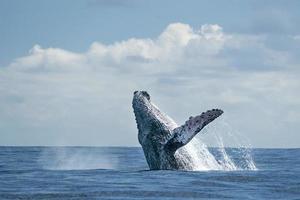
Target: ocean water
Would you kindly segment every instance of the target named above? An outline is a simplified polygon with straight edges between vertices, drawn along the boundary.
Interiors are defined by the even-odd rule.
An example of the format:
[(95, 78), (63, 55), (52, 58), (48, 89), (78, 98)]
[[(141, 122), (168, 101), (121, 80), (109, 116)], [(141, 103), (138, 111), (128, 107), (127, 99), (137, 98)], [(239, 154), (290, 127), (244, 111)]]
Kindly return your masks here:
[[(251, 149), (251, 155), (256, 167), (255, 169), (240, 169), (218, 170), (178, 171), (165, 170), (149, 171), (141, 148), (135, 147), (0, 147), (0, 199), (129, 199), (300, 199), (300, 149)], [(239, 151), (233, 148), (225, 148), (227, 155), (234, 163), (238, 163), (241, 159)], [(217, 161), (221, 151), (216, 148), (208, 148)]]

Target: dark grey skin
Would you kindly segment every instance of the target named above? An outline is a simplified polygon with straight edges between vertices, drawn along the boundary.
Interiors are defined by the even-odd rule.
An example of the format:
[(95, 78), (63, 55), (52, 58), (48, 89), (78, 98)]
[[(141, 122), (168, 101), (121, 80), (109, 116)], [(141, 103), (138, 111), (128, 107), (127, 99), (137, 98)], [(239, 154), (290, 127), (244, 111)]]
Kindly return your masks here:
[(138, 131), (138, 139), (143, 149), (148, 165), (151, 170), (163, 170), (172, 169), (191, 170), (192, 164), (188, 162), (192, 160), (191, 156), (182, 147), (192, 140), (192, 138), (208, 124), (221, 115), (223, 111), (219, 109), (215, 109), (209, 110), (197, 116), (189, 118), (183, 126), (179, 126), (169, 117), (158, 109), (150, 100), (150, 95), (145, 91), (135, 91), (134, 94), (132, 103), (136, 120)]

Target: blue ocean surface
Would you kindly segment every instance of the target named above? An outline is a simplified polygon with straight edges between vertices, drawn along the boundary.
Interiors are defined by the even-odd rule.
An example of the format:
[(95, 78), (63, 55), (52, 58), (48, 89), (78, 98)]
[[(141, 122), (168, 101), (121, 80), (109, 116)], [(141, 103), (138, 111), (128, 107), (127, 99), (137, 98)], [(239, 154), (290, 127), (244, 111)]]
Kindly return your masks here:
[[(0, 147), (0, 199), (109, 199), (296, 199), (300, 199), (300, 149), (252, 149), (252, 154), (257, 170), (237, 170), (231, 171), (217, 170), (195, 171), (175, 171), (167, 170), (149, 171), (141, 148), (135, 147)], [(231, 158), (238, 162), (239, 156), (234, 153), (234, 149), (225, 149)], [(210, 152), (217, 154), (217, 149), (210, 148)]]

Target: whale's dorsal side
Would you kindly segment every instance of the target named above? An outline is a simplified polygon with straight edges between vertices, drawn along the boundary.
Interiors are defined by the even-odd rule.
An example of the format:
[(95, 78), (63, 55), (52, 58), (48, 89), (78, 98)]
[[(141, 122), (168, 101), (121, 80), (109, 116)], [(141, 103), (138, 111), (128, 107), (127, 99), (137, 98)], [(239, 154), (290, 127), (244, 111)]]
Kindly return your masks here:
[[(186, 169), (187, 167), (186, 163), (176, 157), (175, 152), (182, 147), (191, 141), (194, 136), (198, 133), (208, 124), (221, 115), (223, 111), (219, 109), (215, 109), (209, 110), (195, 117), (190, 117), (182, 126), (178, 126), (171, 118), (159, 110), (159, 108), (152, 103), (150, 99), (150, 95), (145, 91), (135, 91), (132, 103), (138, 130), (138, 136), (139, 142), (142, 146), (146, 159), (150, 169)], [(187, 156), (185, 160), (189, 160), (190, 155), (185, 154), (184, 156)], [(184, 149), (180, 149), (181, 152)]]

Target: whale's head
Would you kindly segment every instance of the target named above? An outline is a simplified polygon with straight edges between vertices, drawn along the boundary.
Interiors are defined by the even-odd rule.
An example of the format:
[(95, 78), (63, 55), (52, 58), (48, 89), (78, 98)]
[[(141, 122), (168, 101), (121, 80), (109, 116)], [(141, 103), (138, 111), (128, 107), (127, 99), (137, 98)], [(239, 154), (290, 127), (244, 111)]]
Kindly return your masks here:
[(134, 94), (132, 104), (137, 120), (142, 120), (137, 118), (141, 117), (144, 118), (150, 111), (152, 106), (150, 100), (150, 95), (145, 91), (135, 91)]
[[(152, 130), (162, 130), (162, 132), (164, 132), (166, 128), (167, 129), (165, 121), (165, 117), (155, 105), (151, 103), (150, 96), (147, 91), (135, 91), (134, 94), (132, 104), (139, 132), (138, 136), (140, 144), (144, 144), (146, 141), (153, 138), (149, 137), (145, 137), (150, 133), (154, 131)], [(156, 131), (156, 138), (158, 134), (162, 136), (162, 138), (165, 137), (158, 132), (160, 131)], [(157, 143), (157, 138), (156, 140), (152, 140)]]
[(141, 105), (143, 106), (150, 102), (150, 96), (147, 91), (136, 91), (134, 92), (133, 103), (139, 104), (143, 104)]
[(139, 137), (139, 142), (142, 144), (149, 129), (148, 126), (150, 123), (152, 117), (151, 114), (151, 108), (150, 95), (145, 91), (135, 91), (133, 97), (133, 99), (132, 104), (138, 128), (139, 132), (138, 139)]

